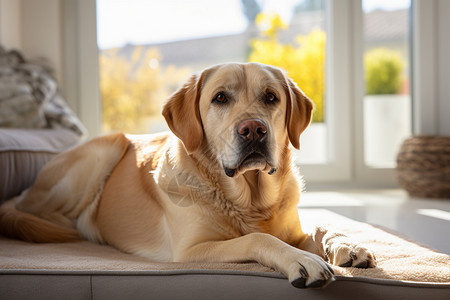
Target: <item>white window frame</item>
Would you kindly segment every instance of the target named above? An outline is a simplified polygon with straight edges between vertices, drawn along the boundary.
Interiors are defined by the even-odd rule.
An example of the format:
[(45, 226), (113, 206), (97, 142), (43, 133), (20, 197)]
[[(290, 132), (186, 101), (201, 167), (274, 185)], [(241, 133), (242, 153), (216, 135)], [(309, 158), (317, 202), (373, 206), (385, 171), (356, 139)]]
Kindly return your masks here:
[[(364, 84), (363, 79), (363, 31), (363, 16), (360, 0), (327, 0), (327, 58), (331, 63), (327, 63), (327, 104), (326, 113), (328, 132), (328, 142), (330, 154), (330, 163), (323, 165), (301, 165), (301, 171), (310, 187), (359, 187), (382, 188), (396, 187), (395, 169), (370, 168), (364, 163), (363, 112)], [(69, 95), (75, 99), (77, 113), (88, 129), (91, 137), (101, 135), (101, 105), (99, 93), (98, 54), (96, 39), (96, 0), (63, 0), (63, 14), (69, 33), (65, 41), (65, 55), (66, 67), (64, 77)], [(438, 70), (438, 63), (428, 63), (427, 55), (438, 53), (437, 48), (448, 50), (449, 46), (439, 44), (435, 31), (438, 26), (437, 22), (430, 24), (430, 20), (439, 19), (440, 25), (449, 23), (443, 13), (439, 13), (437, 6), (450, 6), (443, 0), (413, 0), (414, 33), (412, 48), (414, 73), (411, 79), (414, 98), (414, 133), (432, 133), (438, 131), (439, 124), (429, 121), (436, 119), (438, 102), (448, 107), (443, 101), (439, 102), (437, 98), (436, 80), (439, 72), (440, 79), (449, 78), (449, 68), (445, 71)], [(439, 94), (448, 95), (448, 88), (440, 87)]]
[(96, 0), (62, 0), (62, 9), (61, 14), (64, 21), (64, 40), (63, 38), (64, 49), (65, 65), (63, 74), (65, 85), (65, 94), (69, 102), (89, 132), (89, 137), (101, 136), (102, 107), (100, 93), (98, 48), (97, 43), (97, 31)]
[[(351, 69), (347, 67), (351, 64), (352, 58), (351, 43), (352, 45), (351, 37), (348, 33), (351, 27), (351, 17), (349, 8), (351, 0), (346, 0), (334, 1), (328, 0), (326, 4), (326, 33), (327, 37), (326, 46), (326, 96), (325, 115), (327, 130), (328, 161), (324, 164), (310, 165), (304, 165), (300, 166), (302, 174), (307, 182), (312, 184), (319, 183), (341, 183), (351, 181), (352, 177), (351, 159), (352, 155), (351, 142), (351, 96)], [(340, 37), (338, 43), (336, 37)]]
[(363, 55), (364, 50), (363, 13), (361, 0), (327, 0), (328, 13), (327, 18), (327, 58), (331, 59), (327, 67), (327, 126), (329, 135), (330, 163), (320, 167), (314, 165), (301, 167), (306, 179), (310, 178), (313, 187), (334, 187), (338, 186), (344, 188), (355, 187), (378, 188), (397, 188), (397, 182), (394, 168), (376, 168), (368, 166), (365, 161), (364, 152), (364, 100), (365, 93)]
[(364, 45), (364, 33), (363, 31), (364, 25), (362, 5), (362, 1), (350, 1), (350, 6), (349, 8), (352, 12), (352, 17), (354, 24), (350, 33), (353, 37), (353, 60), (350, 65), (353, 66), (353, 76), (352, 80), (353, 94), (353, 100), (352, 104), (353, 108), (354, 148), (355, 153), (354, 162), (354, 177), (351, 184), (358, 186), (363, 185), (370, 188), (378, 188), (382, 187), (391, 188), (397, 186), (397, 182), (394, 168), (376, 168), (368, 166), (365, 161), (364, 140), (364, 102), (365, 92), (364, 69), (363, 61)]

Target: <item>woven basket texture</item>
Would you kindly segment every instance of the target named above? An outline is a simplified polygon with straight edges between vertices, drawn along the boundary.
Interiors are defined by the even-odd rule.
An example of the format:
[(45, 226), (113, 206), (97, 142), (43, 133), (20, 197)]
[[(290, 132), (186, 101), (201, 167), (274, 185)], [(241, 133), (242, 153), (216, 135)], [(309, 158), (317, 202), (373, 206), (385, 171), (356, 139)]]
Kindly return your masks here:
[(397, 176), (399, 184), (403, 188), (413, 197), (438, 198), (450, 198), (450, 137), (434, 136), (414, 136), (404, 141), (398, 154), (397, 159)]

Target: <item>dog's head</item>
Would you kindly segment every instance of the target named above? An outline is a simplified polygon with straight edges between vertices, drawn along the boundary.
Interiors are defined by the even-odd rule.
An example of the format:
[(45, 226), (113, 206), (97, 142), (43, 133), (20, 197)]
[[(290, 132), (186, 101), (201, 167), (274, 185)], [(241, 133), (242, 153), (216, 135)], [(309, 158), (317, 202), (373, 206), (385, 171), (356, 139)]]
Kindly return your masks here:
[(250, 170), (261, 170), (271, 174), (277, 170), (281, 156), (290, 142), (295, 148), (299, 149), (299, 139), (300, 135), (310, 123), (313, 104), (296, 85), (282, 70), (271, 66), (253, 63), (246, 64), (226, 64), (214, 66), (205, 70), (198, 76), (194, 75), (185, 85), (170, 97), (163, 110), (163, 114), (171, 130), (183, 143), (187, 152), (191, 154), (198, 151), (211, 151), (228, 176), (233, 177)]

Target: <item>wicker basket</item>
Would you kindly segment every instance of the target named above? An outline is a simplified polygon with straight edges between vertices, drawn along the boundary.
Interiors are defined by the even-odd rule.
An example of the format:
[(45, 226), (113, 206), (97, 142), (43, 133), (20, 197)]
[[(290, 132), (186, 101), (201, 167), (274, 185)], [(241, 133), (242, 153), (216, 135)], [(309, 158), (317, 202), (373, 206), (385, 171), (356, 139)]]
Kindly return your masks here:
[(412, 197), (443, 198), (450, 198), (450, 137), (426, 136), (415, 136), (404, 141), (397, 157), (397, 175), (400, 186), (406, 190)]

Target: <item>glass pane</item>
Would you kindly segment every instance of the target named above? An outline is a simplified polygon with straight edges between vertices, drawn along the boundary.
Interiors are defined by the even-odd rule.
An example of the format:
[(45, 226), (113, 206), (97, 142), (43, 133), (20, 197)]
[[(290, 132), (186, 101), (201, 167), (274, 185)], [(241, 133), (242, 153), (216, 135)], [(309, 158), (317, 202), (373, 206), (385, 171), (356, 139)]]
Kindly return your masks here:
[(325, 163), (327, 159), (326, 150), (326, 126), (324, 122), (325, 60), (325, 42), (323, 0), (173, 0), (167, 1), (151, 0), (97, 0), (98, 40), (100, 51), (100, 81), (103, 106), (103, 132), (122, 131), (133, 133), (148, 133), (168, 130), (160, 113), (162, 104), (189, 76), (211, 65), (226, 62), (245, 62), (250, 61), (271, 64), (285, 69), (302, 90), (317, 103), (313, 123), (303, 136), (301, 143), (302, 150), (295, 155), (303, 163)]
[(410, 0), (385, 1), (375, 0), (363, 0), (364, 20), (364, 65), (366, 94), (364, 98), (364, 145), (365, 163), (371, 167), (395, 168), (396, 155), (403, 140), (411, 134), (411, 109), (410, 76), (409, 22), (410, 12)]

